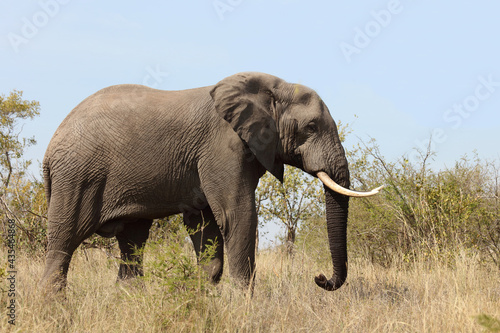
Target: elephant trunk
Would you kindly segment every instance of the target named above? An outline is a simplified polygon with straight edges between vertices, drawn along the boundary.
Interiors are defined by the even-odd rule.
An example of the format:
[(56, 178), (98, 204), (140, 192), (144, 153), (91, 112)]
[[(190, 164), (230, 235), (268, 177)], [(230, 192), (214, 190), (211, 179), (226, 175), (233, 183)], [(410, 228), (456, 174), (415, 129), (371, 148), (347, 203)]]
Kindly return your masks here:
[(329, 280), (322, 274), (316, 277), (315, 281), (317, 285), (329, 291), (335, 290), (341, 287), (347, 278), (347, 247), (346, 243), (348, 210), (349, 197), (333, 191), (325, 185), (324, 187), (325, 195), (326, 211), (327, 229), (330, 249), (333, 265), (333, 277)]

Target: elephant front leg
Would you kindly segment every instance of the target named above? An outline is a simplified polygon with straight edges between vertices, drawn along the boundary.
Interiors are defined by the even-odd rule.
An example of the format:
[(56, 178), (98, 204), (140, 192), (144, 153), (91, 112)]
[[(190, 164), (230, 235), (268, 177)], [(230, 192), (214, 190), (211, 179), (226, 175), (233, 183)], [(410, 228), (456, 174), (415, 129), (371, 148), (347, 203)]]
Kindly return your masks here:
[[(225, 159), (220, 163), (207, 164), (199, 172), (203, 192), (209, 205), (212, 210), (223, 237), (229, 270), (231, 277), (241, 282), (243, 287), (249, 287), (254, 277), (255, 267), (255, 254), (257, 223), (258, 222), (255, 204), (255, 191), (260, 177), (264, 172), (263, 168), (256, 161), (252, 163), (245, 159), (245, 155), (238, 155), (233, 159)], [(219, 154), (223, 157), (228, 152), (224, 150)], [(238, 142), (232, 149), (238, 146), (242, 142)]]
[(138, 220), (133, 222), (129, 222), (124, 225), (124, 229), (116, 235), (121, 253), (121, 258), (123, 262), (120, 265), (118, 275), (118, 280), (123, 280), (143, 275), (142, 263), (143, 255), (142, 251), (149, 235), (149, 231), (153, 221), (151, 220)]
[(248, 211), (237, 210), (229, 212), (227, 218), (230, 226), (226, 240), (229, 268), (231, 276), (235, 277), (243, 282), (245, 287), (250, 286), (254, 278), (255, 270), (255, 251), (256, 241), (257, 219), (256, 213), (253, 206)]
[(215, 251), (213, 256), (208, 263), (204, 263), (203, 269), (206, 271), (212, 282), (218, 283), (222, 275), (223, 271), (224, 253), (223, 255), (224, 245), (222, 235), (211, 209), (209, 207), (196, 213), (194, 212), (184, 213), (184, 222), (189, 229), (197, 231), (194, 234), (190, 235), (199, 263), (202, 258), (202, 256), (207, 254), (207, 248), (215, 243)]

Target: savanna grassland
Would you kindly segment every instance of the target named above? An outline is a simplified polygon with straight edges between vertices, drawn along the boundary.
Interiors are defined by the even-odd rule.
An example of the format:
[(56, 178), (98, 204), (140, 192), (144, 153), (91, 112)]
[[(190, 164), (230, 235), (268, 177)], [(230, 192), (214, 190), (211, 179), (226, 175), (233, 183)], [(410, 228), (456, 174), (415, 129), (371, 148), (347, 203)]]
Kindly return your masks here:
[[(315, 285), (313, 279), (315, 273), (324, 272), (326, 265), (309, 253), (297, 249), (293, 259), (278, 250), (260, 252), (257, 261), (258, 268), (253, 298), (226, 278), (217, 286), (208, 285), (195, 268), (195, 261), (188, 247), (171, 248), (167, 245), (149, 247), (145, 251), (147, 277), (131, 283), (116, 283), (118, 261), (98, 249), (77, 250), (69, 274), (69, 285), (64, 295), (49, 298), (38, 292), (37, 287), (43, 268), (43, 259), (20, 254), (17, 259), (16, 326), (10, 325), (5, 314), (7, 294), (3, 291), (1, 299), (3, 317), (0, 321), (0, 331), (25, 332), (325, 332), (478, 332), (487, 331), (483, 325), (489, 325), (493, 330), (497, 324), (494, 318), (500, 318), (500, 281), (498, 267), (481, 261), (477, 254), (459, 247), (447, 262), (430, 257), (409, 263), (395, 254), (387, 268), (362, 258), (351, 259), (348, 283), (338, 291), (326, 292)], [(175, 255), (192, 259), (181, 264), (186, 268), (171, 272), (178, 280), (168, 278), (166, 273), (153, 276), (151, 272), (161, 267), (160, 261), (172, 264), (172, 257), (162, 251), (180, 251)], [(2, 290), (8, 287), (2, 278)]]

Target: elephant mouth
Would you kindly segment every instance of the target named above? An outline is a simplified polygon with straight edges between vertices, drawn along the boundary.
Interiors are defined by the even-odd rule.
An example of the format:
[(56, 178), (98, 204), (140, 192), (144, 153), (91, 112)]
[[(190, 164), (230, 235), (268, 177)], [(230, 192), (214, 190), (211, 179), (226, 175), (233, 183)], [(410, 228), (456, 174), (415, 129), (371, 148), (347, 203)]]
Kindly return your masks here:
[(322, 181), (325, 186), (329, 188), (333, 191), (346, 196), (351, 197), (369, 197), (378, 194), (384, 187), (383, 185), (368, 192), (362, 192), (350, 190), (343, 187), (338, 184), (334, 181), (325, 173), (325, 172), (321, 171), (316, 173), (317, 177)]

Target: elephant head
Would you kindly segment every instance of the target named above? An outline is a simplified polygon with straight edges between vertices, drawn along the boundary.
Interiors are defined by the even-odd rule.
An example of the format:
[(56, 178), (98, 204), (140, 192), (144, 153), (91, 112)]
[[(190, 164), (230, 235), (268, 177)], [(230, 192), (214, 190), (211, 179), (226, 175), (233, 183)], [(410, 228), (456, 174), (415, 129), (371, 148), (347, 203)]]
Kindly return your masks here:
[(325, 104), (315, 91), (302, 85), (288, 83), (272, 75), (248, 72), (236, 74), (220, 81), (210, 92), (216, 109), (220, 116), (226, 120), (238, 134), (261, 164), (282, 182), (283, 178), (284, 163), (294, 166), (318, 178), (324, 183), (327, 225), (330, 248), (333, 264), (333, 278), (327, 279), (322, 273), (315, 278), (316, 284), (327, 290), (334, 290), (343, 285), (347, 275), (347, 261), (346, 234), (349, 196), (369, 196), (378, 193), (379, 188), (369, 192), (357, 192), (348, 190), (350, 185), (348, 163), (340, 141), (336, 125)]

